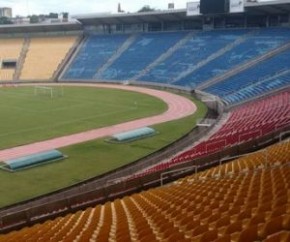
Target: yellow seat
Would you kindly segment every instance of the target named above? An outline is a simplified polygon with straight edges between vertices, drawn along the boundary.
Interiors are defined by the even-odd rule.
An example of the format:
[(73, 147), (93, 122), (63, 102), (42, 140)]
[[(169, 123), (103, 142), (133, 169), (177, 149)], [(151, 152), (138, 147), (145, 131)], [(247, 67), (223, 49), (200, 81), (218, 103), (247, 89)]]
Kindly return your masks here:
[(55, 72), (58, 68), (62, 61), (73, 46), (76, 40), (76, 36), (69, 36), (67, 37), (39, 37), (31, 38), (28, 51), (26, 55), (20, 77), (20, 80), (50, 80), (53, 76)]
[(252, 241), (256, 241), (258, 238), (258, 226), (256, 225), (252, 225), (254, 226), (251, 226), (243, 230), (238, 234), (237, 238), (236, 238), (233, 240), (239, 242)]
[(290, 240), (290, 231), (282, 231), (278, 232), (267, 237), (264, 241), (265, 242), (289, 242)]
[(261, 239), (264, 239), (270, 235), (281, 231), (282, 229), (283, 231), (283, 217), (281, 216), (274, 218), (264, 224), (264, 225), (261, 229), (258, 234)]

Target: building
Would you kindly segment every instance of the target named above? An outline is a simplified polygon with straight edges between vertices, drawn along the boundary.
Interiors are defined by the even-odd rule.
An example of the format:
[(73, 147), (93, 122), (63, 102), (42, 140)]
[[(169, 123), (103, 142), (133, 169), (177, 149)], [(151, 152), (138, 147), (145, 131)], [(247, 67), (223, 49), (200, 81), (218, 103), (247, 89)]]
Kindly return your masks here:
[(187, 8), (182, 9), (159, 10), (151, 12), (116, 14), (108, 14), (104, 15), (96, 14), (79, 15), (74, 17), (83, 25), (86, 30), (90, 29), (99, 30), (103, 33), (123, 33), (140, 32), (163, 31), (196, 30), (203, 30), (226, 28), (274, 27), (283, 26), (290, 27), (290, 1), (286, 0), (257, 2), (249, 1), (232, 0), (228, 2), (229, 6), (225, 8), (223, 3), (228, 1), (226, 0), (219, 1), (221, 6), (218, 10), (209, 8), (210, 4), (206, 4), (205, 7), (201, 8), (200, 2), (188, 2)]
[(12, 18), (12, 8), (4, 7), (2, 8), (0, 8), (0, 17), (3, 17)]

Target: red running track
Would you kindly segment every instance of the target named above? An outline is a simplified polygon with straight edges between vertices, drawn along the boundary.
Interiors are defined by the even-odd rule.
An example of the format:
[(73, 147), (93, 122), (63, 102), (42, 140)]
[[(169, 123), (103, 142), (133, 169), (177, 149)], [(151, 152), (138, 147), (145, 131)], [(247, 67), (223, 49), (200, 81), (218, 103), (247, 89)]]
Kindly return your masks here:
[(107, 88), (127, 90), (146, 94), (157, 97), (167, 103), (168, 107), (167, 111), (159, 115), (140, 119), (119, 124), (107, 127), (101, 128), (79, 133), (38, 142), (13, 148), (1, 150), (0, 153), (0, 161), (4, 161), (49, 150), (68, 146), (92, 140), (113, 135), (122, 132), (144, 127), (182, 118), (190, 115), (196, 112), (196, 105), (184, 97), (163, 91), (156, 90), (145, 88), (129, 86), (97, 84), (62, 84), (65, 86), (88, 86), (98, 88)]

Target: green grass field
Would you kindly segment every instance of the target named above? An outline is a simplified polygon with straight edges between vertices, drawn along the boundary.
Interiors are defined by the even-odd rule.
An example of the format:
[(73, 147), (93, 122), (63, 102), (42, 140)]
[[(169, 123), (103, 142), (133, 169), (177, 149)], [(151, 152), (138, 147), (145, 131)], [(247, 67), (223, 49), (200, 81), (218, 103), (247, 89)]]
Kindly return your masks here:
[(0, 130), (0, 149), (17, 146), (38, 141), (70, 134), (120, 123), (138, 118), (145, 117), (160, 113), (167, 109), (167, 105), (160, 100), (151, 96), (133, 92), (110, 89), (82, 87), (64, 87), (64, 96), (52, 98), (48, 95), (34, 95), (34, 87), (20, 87), (16, 88), (0, 88), (0, 111), (1, 115)]
[[(205, 116), (207, 109), (203, 104), (196, 100), (194, 100), (198, 107), (198, 111), (193, 115), (183, 119), (153, 126), (160, 134), (146, 139), (124, 144), (110, 144), (101, 139), (72, 146), (61, 149), (62, 152), (70, 157), (62, 161), (14, 173), (10, 173), (0, 170), (0, 191), (1, 195), (0, 202), (0, 207), (25, 200), (40, 195), (60, 189), (111, 170), (122, 166), (151, 153), (171, 143), (185, 134), (194, 127), (196, 119)], [(102, 102), (100, 94), (96, 98), (100, 103), (109, 102), (111, 107), (115, 106), (111, 96), (113, 96), (119, 106), (125, 99), (124, 109), (129, 108), (123, 112), (130, 114), (122, 116), (123, 120), (133, 119), (130, 104), (138, 99), (138, 106), (141, 99), (147, 101), (142, 104), (148, 109), (149, 116), (166, 110), (166, 105), (160, 101), (150, 97), (137, 94), (113, 90), (106, 90), (107, 92)], [(65, 95), (71, 94), (73, 98), (71, 102), (75, 103), (79, 88), (69, 88), (65, 91)], [(31, 96), (31, 89), (25, 88), (19, 93), (24, 93), (23, 96), (28, 96), (28, 100), (40, 98)], [(61, 100), (44, 100), (41, 96), (38, 110), (46, 110), (41, 108), (41, 103), (47, 104), (47, 102), (61, 102)], [(91, 93), (90, 96), (105, 90), (88, 89), (84, 88), (85, 92)], [(12, 96), (16, 95), (13, 90), (5, 90), (7, 96)], [(99, 125), (106, 125), (112, 121), (107, 118), (104, 123)], [(66, 100), (68, 106), (71, 100)], [(88, 99), (93, 101), (93, 97)], [(140, 117), (146, 113), (141, 113)], [(50, 123), (54, 120), (50, 118)], [(75, 125), (71, 124), (72, 129)], [(89, 123), (93, 125), (93, 121)], [(89, 106), (94, 108), (94, 105)], [(84, 113), (84, 110), (79, 111)], [(85, 125), (84, 128), (89, 128)], [(58, 107), (57, 105), (52, 107)]]

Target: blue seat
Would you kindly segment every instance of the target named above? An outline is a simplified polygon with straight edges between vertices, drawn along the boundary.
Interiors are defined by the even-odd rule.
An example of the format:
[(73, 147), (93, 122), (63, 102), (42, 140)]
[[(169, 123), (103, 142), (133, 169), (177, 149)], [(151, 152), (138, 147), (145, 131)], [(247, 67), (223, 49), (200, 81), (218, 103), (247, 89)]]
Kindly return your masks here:
[(71, 64), (66, 72), (63, 77), (64, 80), (79, 79), (89, 79), (87, 80), (93, 79), (98, 69), (102, 67), (117, 50), (121, 45), (125, 42), (129, 35), (90, 35), (85, 42), (82, 47), (78, 54)]
[[(224, 100), (233, 104), (256, 96), (263, 95), (263, 94), (285, 86), (290, 85), (290, 68), (288, 63), (290, 63), (290, 50), (287, 50), (271, 58), (261, 62), (254, 66), (234, 76), (213, 85), (203, 90), (206, 92), (219, 96), (224, 99)], [(245, 95), (239, 100), (233, 100), (233, 96), (237, 96), (241, 93)]]
[(106, 80), (125, 80), (133, 78), (134, 76), (138, 74), (154, 61), (161, 55), (169, 49), (185, 36), (188, 32), (174, 32), (170, 33), (152, 33), (140, 34), (132, 45), (103, 73), (102, 78)]
[[(247, 29), (225, 30), (198, 31), (163, 61), (151, 69), (147, 70), (144, 75), (138, 79), (144, 81), (181, 86), (193, 89), (211, 78), (218, 76), (244, 63), (270, 51), (290, 41), (290, 31), (286, 28), (263, 28), (265, 29), (253, 30)], [(203, 90), (235, 103), (262, 94), (289, 84), (289, 78), (287, 74), (279, 76), (275, 75), (288, 67), (289, 59), (289, 50), (262, 62), (230, 78), (210, 86)], [(104, 80), (129, 80), (137, 76), (169, 49), (185, 37), (190, 32), (164, 32), (162, 33), (143, 33), (138, 35), (134, 41), (98, 78)], [(63, 80), (95, 80), (98, 71), (116, 52), (129, 37), (129, 35), (92, 35), (88, 36), (81, 49), (64, 74)], [(245, 38), (242, 42), (199, 68), (193, 68), (202, 61), (232, 43), (241, 37)], [(228, 98), (243, 90), (244, 95), (238, 99)], [(180, 74), (189, 73), (185, 76)], [(270, 78), (274, 76), (278, 78)]]
[(222, 74), (239, 65), (241, 65), (252, 59), (264, 54), (290, 41), (290, 31), (285, 31), (281, 28), (276, 29), (261, 29), (253, 34), (246, 37), (245, 41), (243, 42), (224, 54), (216, 58), (203, 67), (198, 69), (187, 76), (183, 78), (176, 83), (178, 85), (185, 85), (189, 86), (189, 84), (196, 86), (204, 81), (206, 81), (212, 78)]
[[(220, 49), (231, 43), (239, 37), (243, 35), (249, 31), (247, 30), (217, 30), (213, 31), (204, 31), (198, 32), (189, 40), (168, 58), (163, 62), (158, 65), (148, 72), (148, 73), (139, 79), (142, 81), (154, 81), (164, 83), (172, 83), (182, 72), (187, 70), (191, 68), (206, 58)], [(188, 86), (186, 82), (181, 81), (177, 84), (183, 86)], [(216, 44), (211, 44), (214, 42)]]

